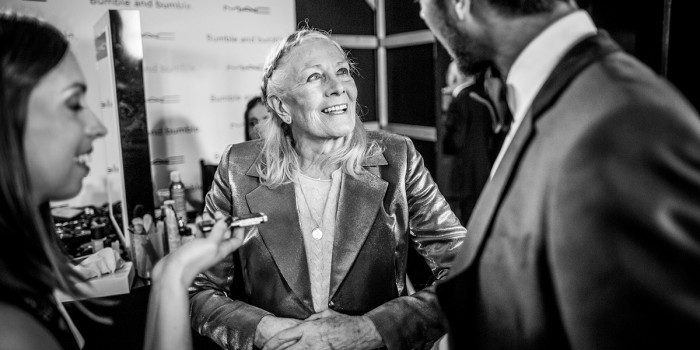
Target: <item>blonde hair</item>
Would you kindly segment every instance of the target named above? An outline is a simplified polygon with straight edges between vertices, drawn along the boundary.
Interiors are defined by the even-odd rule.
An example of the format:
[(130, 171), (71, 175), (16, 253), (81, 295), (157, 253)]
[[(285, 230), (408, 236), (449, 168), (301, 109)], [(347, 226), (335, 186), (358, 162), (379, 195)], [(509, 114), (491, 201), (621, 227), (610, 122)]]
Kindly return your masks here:
[[(265, 61), (262, 85), (262, 97), (263, 103), (271, 114), (270, 118), (261, 125), (260, 129), (263, 142), (262, 151), (262, 161), (257, 168), (258, 172), (261, 176), (261, 183), (271, 188), (290, 182), (294, 182), (300, 167), (300, 160), (295, 148), (295, 142), (290, 128), (274, 110), (269, 100), (269, 96), (281, 96), (285, 93), (282, 82), (286, 76), (279, 74), (275, 74), (284, 57), (294, 48), (306, 40), (315, 39), (327, 40), (336, 46), (349, 63), (351, 72), (355, 75), (357, 71), (355, 63), (348, 58), (346, 53), (339, 44), (330, 38), (328, 33), (319, 30), (306, 27), (298, 30), (281, 40), (273, 47)], [(354, 177), (363, 171), (362, 166), (362, 160), (366, 157), (383, 152), (375, 141), (369, 141), (360, 117), (356, 115), (355, 127), (351, 134), (346, 137), (342, 147), (326, 155), (321, 162), (321, 166), (338, 164), (344, 173)]]

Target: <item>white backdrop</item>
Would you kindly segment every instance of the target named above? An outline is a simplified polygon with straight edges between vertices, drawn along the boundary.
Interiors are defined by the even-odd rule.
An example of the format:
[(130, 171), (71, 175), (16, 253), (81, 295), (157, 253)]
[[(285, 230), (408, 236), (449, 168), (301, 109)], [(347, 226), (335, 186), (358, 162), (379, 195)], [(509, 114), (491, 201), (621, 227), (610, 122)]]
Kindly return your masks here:
[[(188, 198), (196, 200), (201, 198), (200, 158), (215, 164), (226, 145), (244, 140), (243, 112), (248, 99), (259, 94), (263, 61), (272, 44), (296, 28), (294, 0), (144, 0), (0, 0), (1, 7), (40, 16), (66, 33), (86, 77), (88, 85), (88, 106), (100, 116), (99, 87), (96, 66), (93, 26), (109, 9), (140, 10), (144, 58), (143, 62), (148, 125), (154, 189), (167, 188), (170, 170), (179, 170), (189, 191)], [(102, 139), (95, 142), (91, 173), (85, 180), (82, 192), (74, 199), (60, 203), (78, 206), (91, 204), (102, 205), (107, 201), (105, 186), (106, 176), (105, 143)]]

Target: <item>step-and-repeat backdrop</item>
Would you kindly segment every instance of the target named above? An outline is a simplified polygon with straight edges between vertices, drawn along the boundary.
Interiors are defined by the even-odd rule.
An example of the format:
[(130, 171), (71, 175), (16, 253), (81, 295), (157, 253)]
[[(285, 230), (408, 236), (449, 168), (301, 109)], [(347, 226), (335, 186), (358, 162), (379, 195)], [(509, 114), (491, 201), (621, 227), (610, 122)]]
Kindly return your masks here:
[[(69, 39), (72, 49), (82, 67), (88, 83), (88, 105), (99, 116), (101, 111), (94, 39), (94, 25), (110, 9), (140, 11), (143, 52), (143, 66), (150, 149), (150, 157), (154, 189), (168, 188), (170, 170), (179, 170), (188, 189), (188, 198), (193, 204), (202, 198), (199, 160), (203, 159), (208, 163), (217, 163), (225, 146), (244, 140), (244, 111), (247, 101), (260, 93), (260, 84), (264, 59), (272, 44), (296, 28), (294, 0), (11, 0), (1, 0), (0, 8), (37, 15), (61, 29)], [(105, 160), (106, 142), (102, 139), (95, 142), (91, 174), (85, 179), (83, 191), (74, 199), (56, 204), (79, 206), (92, 204), (101, 205), (107, 202), (106, 185), (107, 164)]]

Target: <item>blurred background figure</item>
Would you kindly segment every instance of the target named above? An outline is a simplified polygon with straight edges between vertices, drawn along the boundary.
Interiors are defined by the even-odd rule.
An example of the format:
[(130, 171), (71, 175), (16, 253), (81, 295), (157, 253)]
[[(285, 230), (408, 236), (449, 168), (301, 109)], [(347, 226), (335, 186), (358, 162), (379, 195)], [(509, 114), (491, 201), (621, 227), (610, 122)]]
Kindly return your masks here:
[(246, 141), (260, 138), (257, 127), (258, 124), (268, 119), (270, 115), (266, 107), (262, 103), (261, 97), (257, 96), (250, 100), (247, 104), (244, 116), (245, 116), (245, 121)]
[(438, 146), (441, 170), (438, 174), (438, 183), (441, 191), (445, 196), (454, 212), (459, 218), (462, 224), (466, 225), (483, 187), (487, 181), (493, 164), (503, 143), (506, 132), (497, 115), (495, 105), (484, 86), (495, 79), (489, 70), (471, 75), (464, 74), (459, 68), (456, 61), (451, 61), (446, 73), (446, 86), (443, 90), (443, 116), (439, 124), (440, 136)]
[(452, 60), (449, 65), (446, 72), (445, 81), (445, 86), (442, 90), (443, 94), (448, 96), (443, 100), (448, 103), (443, 106), (445, 110), (448, 104), (466, 87), (472, 85), (474, 82), (474, 77), (470, 75), (465, 74), (460, 71), (456, 61)]

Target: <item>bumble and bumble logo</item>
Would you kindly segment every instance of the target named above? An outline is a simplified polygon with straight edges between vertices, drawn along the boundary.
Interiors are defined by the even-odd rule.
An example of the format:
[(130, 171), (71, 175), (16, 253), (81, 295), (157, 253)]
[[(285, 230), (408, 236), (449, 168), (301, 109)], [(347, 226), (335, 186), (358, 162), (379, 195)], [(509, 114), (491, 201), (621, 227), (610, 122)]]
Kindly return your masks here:
[(155, 1), (155, 8), (158, 9), (168, 9), (183, 10), (187, 10), (191, 9), (191, 4), (187, 2), (183, 1)]
[(149, 73), (169, 73), (188, 72), (192, 72), (196, 71), (196, 67), (191, 64), (154, 64), (150, 65), (146, 65), (144, 70)]
[(142, 38), (146, 39), (161, 40), (175, 40), (175, 33), (173, 32), (154, 32), (156, 33), (148, 32), (143, 32), (142, 34)]
[(229, 43), (237, 43), (238, 41), (238, 37), (233, 35), (226, 34), (216, 35), (218, 34), (207, 33), (206, 36), (206, 41), (209, 42), (213, 42), (220, 43), (218, 42)]
[(233, 6), (224, 4), (222, 10), (223, 12), (246, 13), (261, 15), (270, 15), (270, 8), (265, 6), (238, 6), (240, 5)]
[(89, 0), (89, 5), (117, 6), (130, 7), (145, 8), (164, 9), (187, 10), (191, 9), (191, 4), (187, 2), (183, 1), (169, 1), (147, 0), (137, 0), (133, 2), (129, 0)]
[(180, 96), (178, 95), (165, 95), (161, 96), (149, 96), (146, 100), (147, 103), (157, 103), (164, 104), (179, 103), (180, 101)]
[(184, 155), (178, 155), (176, 156), (172, 156), (161, 158), (154, 158), (152, 161), (152, 165), (171, 165), (184, 164), (185, 160), (185, 159)]
[(187, 126), (178, 127), (174, 128), (168, 127), (163, 127), (150, 130), (149, 134), (153, 136), (167, 136), (183, 134), (194, 134), (199, 132), (199, 128), (195, 126), (191, 126), (187, 125)]
[(238, 95), (228, 94), (224, 94), (226, 95), (210, 95), (210, 102), (213, 103), (221, 103), (234, 102), (241, 101), (242, 97)]
[(227, 64), (225, 68), (226, 71), (261, 71), (264, 69), (263, 68), (262, 64)]
[(239, 37), (234, 35), (226, 34), (218, 34), (206, 33), (206, 41), (216, 43), (273, 43), (279, 41), (281, 38), (277, 36), (270, 37), (252, 36), (243, 36)]
[(117, 6), (122, 6), (129, 7), (132, 5), (131, 1), (127, 0), (90, 0), (89, 3), (91, 5), (96, 5)]

